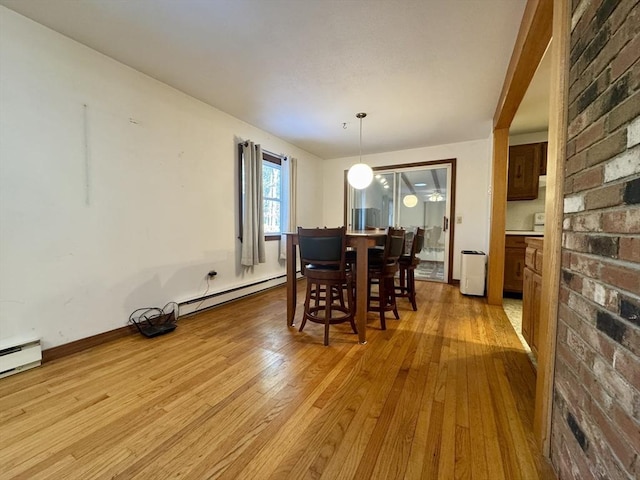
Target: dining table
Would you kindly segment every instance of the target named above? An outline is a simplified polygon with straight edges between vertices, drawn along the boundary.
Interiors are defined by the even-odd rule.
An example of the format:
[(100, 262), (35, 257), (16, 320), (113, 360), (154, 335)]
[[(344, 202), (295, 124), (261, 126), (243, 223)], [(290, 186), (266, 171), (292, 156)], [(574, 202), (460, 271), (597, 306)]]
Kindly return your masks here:
[[(356, 252), (356, 316), (355, 320), (358, 333), (358, 340), (360, 344), (366, 344), (367, 300), (368, 278), (368, 248), (376, 245), (377, 241), (386, 236), (386, 229), (369, 229), (365, 230), (351, 230), (346, 232), (347, 246), (353, 248)], [(298, 236), (296, 232), (287, 232), (286, 237), (286, 257), (287, 313), (287, 325), (293, 328), (295, 319), (297, 292), (297, 278)]]

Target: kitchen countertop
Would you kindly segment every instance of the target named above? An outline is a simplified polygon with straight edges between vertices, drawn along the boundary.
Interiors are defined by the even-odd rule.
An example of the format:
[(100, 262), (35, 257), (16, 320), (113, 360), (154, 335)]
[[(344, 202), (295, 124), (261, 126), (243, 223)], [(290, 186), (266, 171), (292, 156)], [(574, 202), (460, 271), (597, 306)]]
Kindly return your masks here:
[(504, 233), (507, 235), (513, 235), (532, 236), (544, 236), (544, 232), (534, 231), (514, 230), (508, 230)]

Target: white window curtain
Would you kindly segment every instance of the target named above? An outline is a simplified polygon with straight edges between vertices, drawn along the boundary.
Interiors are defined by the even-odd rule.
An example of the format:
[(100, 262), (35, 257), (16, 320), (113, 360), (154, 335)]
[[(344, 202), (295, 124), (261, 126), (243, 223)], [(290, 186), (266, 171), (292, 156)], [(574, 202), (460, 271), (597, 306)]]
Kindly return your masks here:
[[(295, 232), (297, 227), (296, 223), (297, 215), (297, 159), (292, 157), (286, 157), (283, 162), (281, 171), (283, 176), (284, 194), (285, 198), (283, 204), (284, 208), (282, 232)], [(286, 235), (282, 234), (280, 241), (280, 260), (286, 260)]]
[(242, 155), (242, 161), (244, 177), (243, 222), (241, 264), (248, 267), (257, 265), (266, 262), (265, 255), (265, 247), (263, 209), (262, 164), (262, 149), (260, 145), (256, 145), (252, 142), (248, 141), (243, 144)]

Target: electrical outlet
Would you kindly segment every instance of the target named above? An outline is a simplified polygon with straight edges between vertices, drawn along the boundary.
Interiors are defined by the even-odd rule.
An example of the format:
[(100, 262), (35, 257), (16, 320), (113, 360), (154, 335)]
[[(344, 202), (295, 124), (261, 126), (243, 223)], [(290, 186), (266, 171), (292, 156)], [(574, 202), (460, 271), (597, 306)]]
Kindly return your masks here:
[(210, 278), (212, 278), (216, 276), (217, 274), (217, 272), (213, 270), (212, 270), (208, 272), (207, 276)]

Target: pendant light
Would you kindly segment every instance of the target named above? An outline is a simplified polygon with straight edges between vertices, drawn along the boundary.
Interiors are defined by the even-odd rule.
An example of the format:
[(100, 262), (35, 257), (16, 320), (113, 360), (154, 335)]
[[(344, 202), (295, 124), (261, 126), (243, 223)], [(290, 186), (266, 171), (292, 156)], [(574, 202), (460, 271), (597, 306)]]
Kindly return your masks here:
[(444, 201), (444, 196), (438, 191), (434, 191), (433, 193), (429, 194), (428, 199), (429, 201), (434, 202)]
[(418, 203), (418, 199), (416, 195), (412, 194), (407, 194), (403, 199), (403, 203), (406, 207), (411, 208), (415, 207)]
[(352, 165), (348, 171), (347, 178), (350, 185), (354, 188), (359, 190), (365, 188), (370, 185), (373, 179), (373, 172), (370, 166), (362, 162), (362, 120), (367, 114), (363, 112), (355, 115), (360, 121), (360, 140), (359, 163)]

